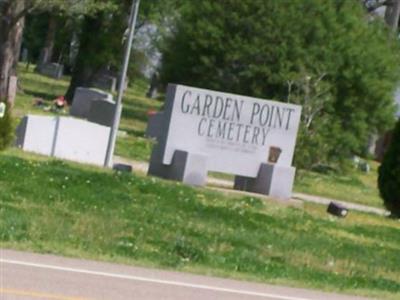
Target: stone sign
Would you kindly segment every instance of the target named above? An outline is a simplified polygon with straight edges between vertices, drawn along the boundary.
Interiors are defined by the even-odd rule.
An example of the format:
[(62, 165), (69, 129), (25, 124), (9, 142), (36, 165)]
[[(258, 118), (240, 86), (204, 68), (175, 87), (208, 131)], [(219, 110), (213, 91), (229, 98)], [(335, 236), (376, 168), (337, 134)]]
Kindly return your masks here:
[[(294, 170), (291, 166), (295, 147), (297, 133), (301, 115), (301, 107), (296, 105), (213, 91), (180, 85), (169, 85), (162, 119), (159, 126), (149, 125), (160, 130), (156, 135), (158, 143), (153, 151), (148, 174), (186, 181), (193, 184), (204, 184), (205, 179), (200, 177), (209, 170), (238, 175), (236, 187), (240, 189), (246, 189), (248, 179), (262, 177), (260, 171), (279, 174), (283, 178), (282, 172), (287, 174), (289, 182), (294, 176)], [(175, 156), (185, 157), (182, 152), (187, 154), (181, 175), (176, 176), (176, 172), (171, 170), (178, 162)], [(196, 161), (197, 166), (200, 160), (205, 169), (195, 176), (196, 168), (191, 171), (185, 170)], [(262, 168), (261, 164), (270, 164), (273, 168)], [(281, 168), (281, 172), (277, 172), (276, 168)], [(196, 180), (191, 183), (189, 177)], [(284, 193), (283, 198), (286, 198), (288, 193)], [(197, 159), (192, 160), (194, 154)]]

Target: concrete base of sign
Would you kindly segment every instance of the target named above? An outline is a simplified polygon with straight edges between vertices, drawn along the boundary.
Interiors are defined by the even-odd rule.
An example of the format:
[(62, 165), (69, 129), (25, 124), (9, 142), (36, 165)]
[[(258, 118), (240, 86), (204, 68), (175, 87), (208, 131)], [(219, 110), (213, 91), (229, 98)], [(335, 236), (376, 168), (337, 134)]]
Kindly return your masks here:
[(148, 175), (156, 176), (167, 179), (180, 181), (187, 184), (197, 186), (202, 186), (206, 184), (207, 174), (207, 159), (204, 155), (189, 153), (185, 151), (176, 150), (174, 153), (171, 165), (164, 165), (161, 161), (152, 158), (149, 166)]
[(163, 112), (158, 112), (148, 117), (149, 118), (148, 123), (145, 135), (147, 137), (157, 139), (163, 133), (165, 120)]
[(69, 160), (103, 166), (105, 159), (106, 151), (108, 143), (110, 128), (86, 121), (68, 117), (59, 117), (37, 116), (29, 115), (23, 118), (17, 130), (17, 146), (26, 151), (34, 152), (39, 154), (61, 158)]
[(262, 163), (260, 167), (257, 178), (255, 178), (240, 176), (235, 176), (234, 189), (241, 190), (263, 194), (268, 195), (272, 197), (280, 199), (287, 200), (291, 198), (295, 174), (295, 167), (290, 167), (282, 166), (274, 164)]
[(78, 87), (75, 91), (73, 100), (72, 105), (70, 111), (70, 115), (81, 118), (88, 118), (91, 108), (93, 102), (98, 101), (104, 101), (115, 104), (115, 103), (111, 94), (102, 91), (97, 89)]

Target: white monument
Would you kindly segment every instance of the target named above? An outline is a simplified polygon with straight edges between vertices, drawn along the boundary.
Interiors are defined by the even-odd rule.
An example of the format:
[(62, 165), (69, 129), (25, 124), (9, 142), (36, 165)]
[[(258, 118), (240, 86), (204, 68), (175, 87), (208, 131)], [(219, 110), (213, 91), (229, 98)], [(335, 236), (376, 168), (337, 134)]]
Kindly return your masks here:
[(48, 156), (52, 156), (73, 161), (103, 166), (105, 159), (110, 130), (110, 128), (84, 120), (80, 120), (72, 117), (60, 117), (27, 115), (22, 120), (17, 130), (17, 146), (24, 150)]
[(148, 174), (166, 178), (178, 180), (195, 185), (204, 185), (208, 171), (215, 171), (237, 175), (235, 179), (235, 188), (266, 194), (279, 198), (286, 199), (290, 198), (295, 173), (295, 169), (291, 166), (293, 158), (297, 133), (301, 115), (301, 107), (296, 105), (219, 92), (180, 85), (168, 85), (167, 97), (164, 112), (152, 118), (157, 124), (150, 124), (150, 133), (159, 141), (153, 150)]

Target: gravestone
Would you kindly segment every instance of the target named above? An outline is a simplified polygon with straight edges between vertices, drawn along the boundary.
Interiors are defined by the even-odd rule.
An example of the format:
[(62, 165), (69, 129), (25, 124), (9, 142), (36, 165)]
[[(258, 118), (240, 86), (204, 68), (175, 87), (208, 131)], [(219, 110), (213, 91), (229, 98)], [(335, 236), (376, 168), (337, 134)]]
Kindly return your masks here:
[[(205, 183), (205, 178), (208, 171), (214, 171), (236, 175), (235, 188), (242, 190), (257, 192), (284, 199), (290, 198), (295, 174), (295, 168), (291, 167), (301, 113), (301, 107), (296, 105), (219, 92), (180, 85), (168, 85), (167, 95), (164, 112), (153, 119), (156, 124), (149, 124), (149, 135), (156, 137), (158, 143), (153, 149), (148, 174), (171, 179), (176, 179), (190, 184), (201, 185)], [(181, 174), (192, 174), (185, 177)], [(180, 176), (175, 175), (180, 172)]]
[(28, 115), (23, 118), (17, 129), (17, 138), (16, 145), (23, 150), (49, 156), (85, 163), (103, 166), (105, 159), (109, 136), (110, 128), (86, 121), (70, 117), (57, 117)]
[(22, 50), (21, 57), (21, 62), (25, 62), (24, 63), (28, 62), (29, 54), (28, 49), (24, 47)]
[(159, 135), (161, 135), (163, 131), (163, 123), (164, 115), (162, 112), (159, 112), (149, 115), (148, 125), (146, 129), (145, 136), (149, 138), (152, 138), (157, 139)]
[(58, 121), (57, 117), (26, 115), (21, 121), (17, 129), (16, 137), (17, 136), (16, 146), (22, 149), (22, 150), (36, 153), (48, 156), (52, 156), (54, 151), (54, 138), (56, 134), (56, 129)]
[(86, 119), (89, 117), (92, 104), (92, 102), (97, 101), (104, 101), (115, 104), (115, 103), (111, 94), (105, 92), (98, 89), (90, 88), (78, 87), (75, 91), (73, 100), (72, 105), (70, 111), (70, 115), (77, 117)]
[(102, 166), (104, 165), (105, 159), (109, 136), (110, 128), (93, 123), (85, 120), (81, 120), (69, 117), (60, 117), (55, 140), (56, 139), (54, 152), (54, 156), (60, 158), (74, 161)]
[(15, 101), (18, 85), (18, 78), (15, 76), (10, 76), (9, 79), (8, 89), (7, 102), (12, 106), (13, 106)]
[(93, 81), (93, 87), (98, 88), (102, 90), (109, 91), (113, 93), (116, 91), (117, 85), (117, 78), (113, 76), (105, 75), (98, 75)]
[(47, 76), (54, 79), (61, 79), (61, 78), (63, 75), (64, 67), (62, 64), (54, 63), (46, 63), (39, 66), (38, 67), (38, 72), (43, 75)]
[(4, 102), (0, 102), (0, 119), (4, 118), (6, 113), (7, 106)]
[(99, 124), (104, 126), (111, 127), (113, 123), (116, 110), (116, 106), (115, 102), (111, 102), (102, 100), (98, 100), (96, 101), (92, 101), (91, 104), (88, 116), (88, 121)]

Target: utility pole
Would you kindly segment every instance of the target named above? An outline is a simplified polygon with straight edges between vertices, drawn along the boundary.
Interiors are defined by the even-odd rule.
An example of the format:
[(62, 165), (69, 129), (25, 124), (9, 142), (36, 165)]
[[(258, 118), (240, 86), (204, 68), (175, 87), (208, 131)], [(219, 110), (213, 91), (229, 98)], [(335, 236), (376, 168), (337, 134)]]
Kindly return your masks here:
[(110, 134), (107, 149), (106, 156), (104, 164), (105, 167), (112, 167), (113, 155), (115, 147), (118, 129), (119, 127), (122, 109), (122, 99), (124, 91), (125, 84), (127, 72), (131, 51), (137, 17), (139, 8), (140, 0), (132, 0), (132, 3), (129, 20), (129, 31), (128, 40), (126, 41), (124, 59), (122, 68), (120, 76), (117, 99), (114, 117), (113, 124), (110, 130)]

